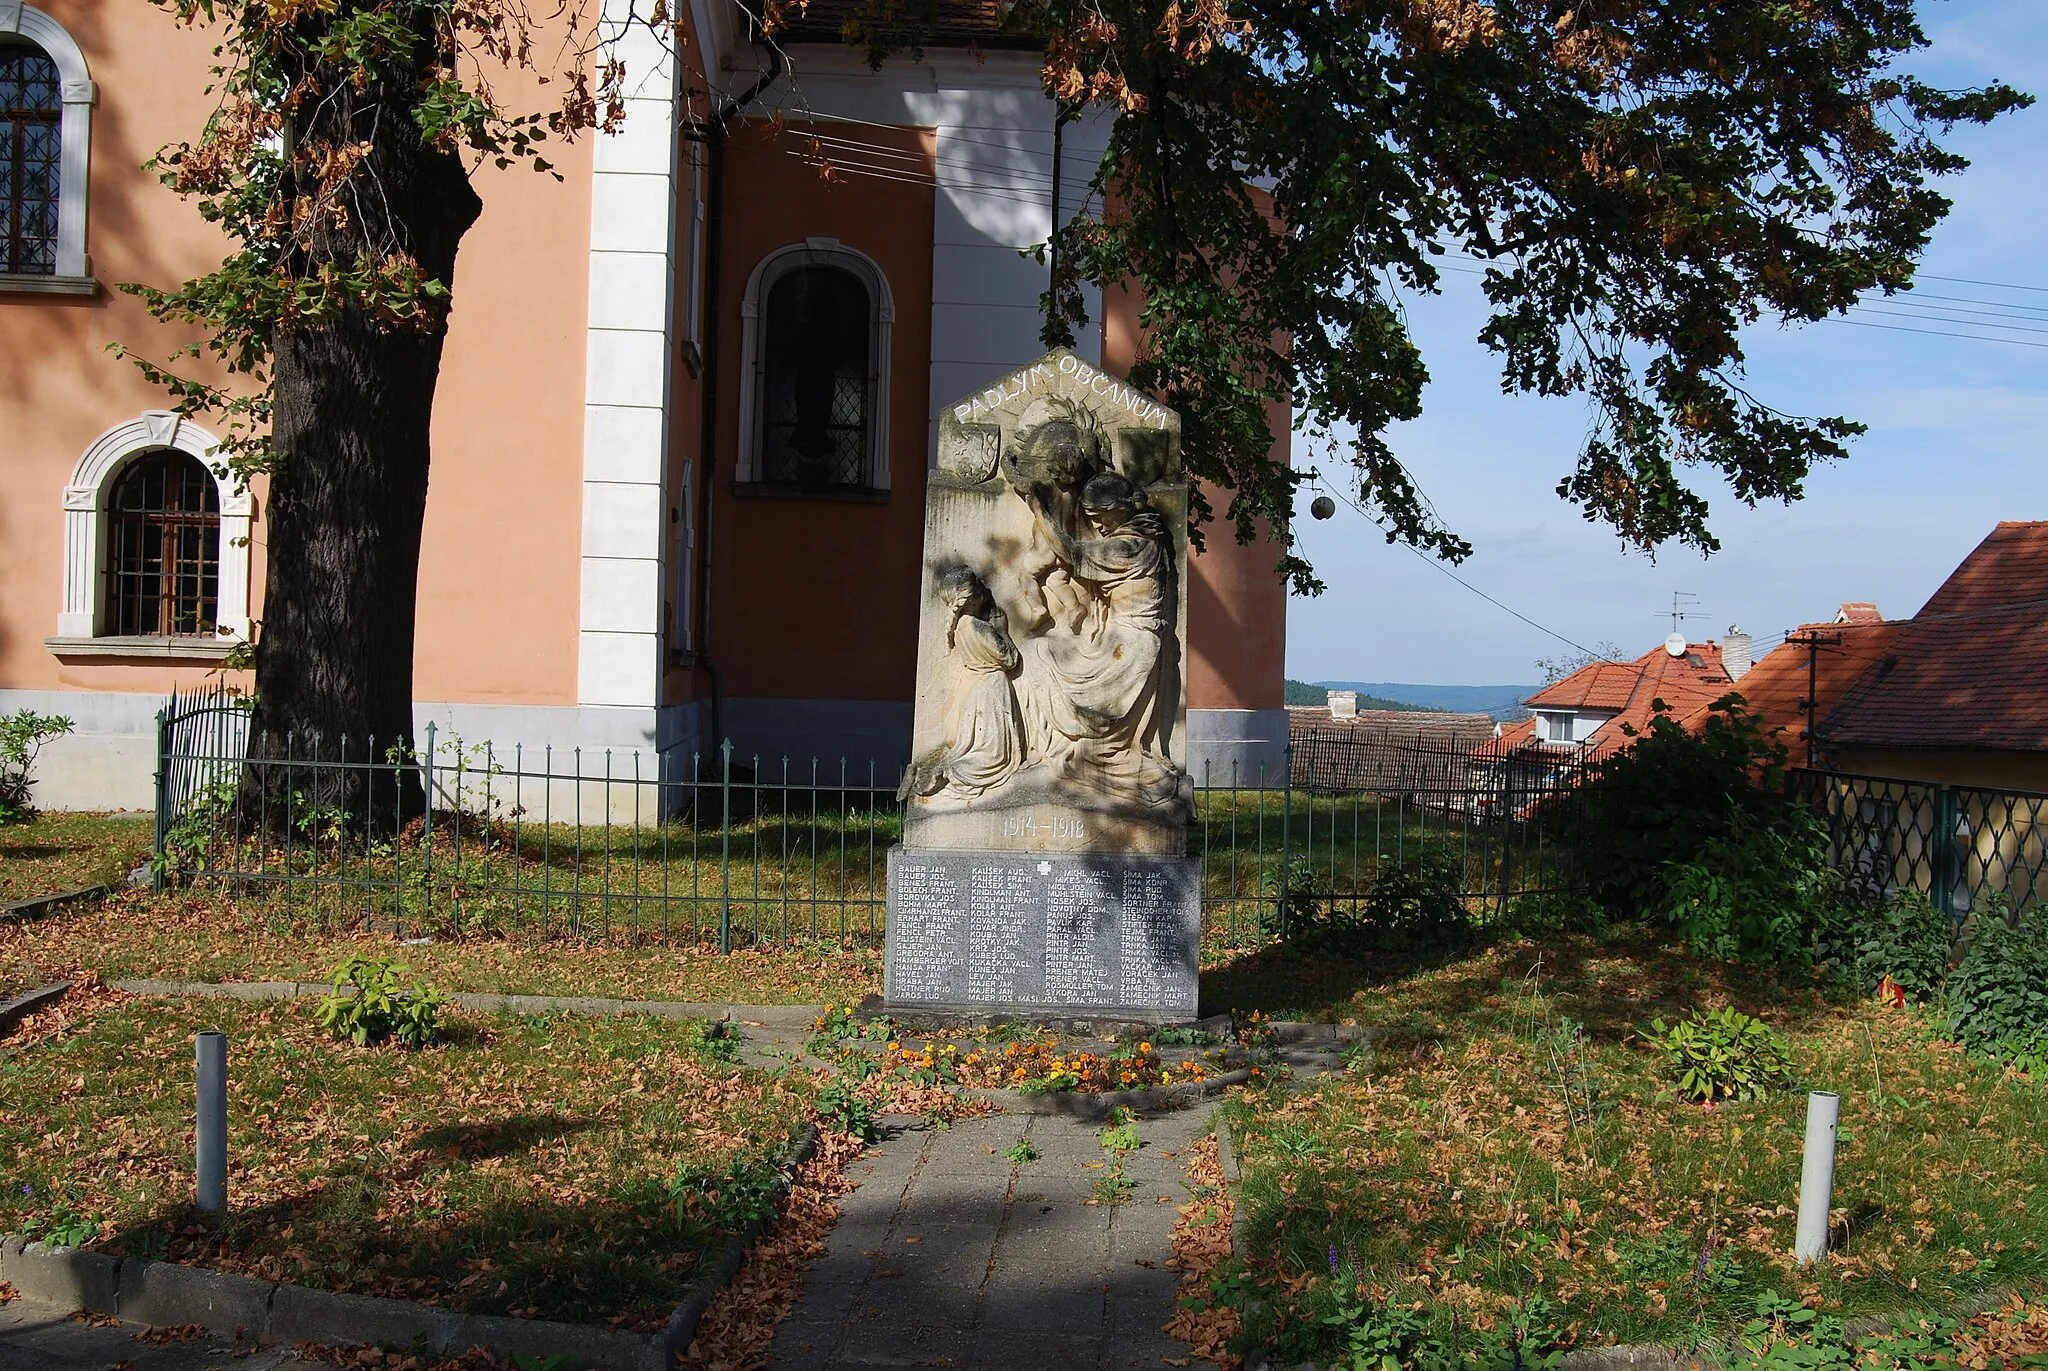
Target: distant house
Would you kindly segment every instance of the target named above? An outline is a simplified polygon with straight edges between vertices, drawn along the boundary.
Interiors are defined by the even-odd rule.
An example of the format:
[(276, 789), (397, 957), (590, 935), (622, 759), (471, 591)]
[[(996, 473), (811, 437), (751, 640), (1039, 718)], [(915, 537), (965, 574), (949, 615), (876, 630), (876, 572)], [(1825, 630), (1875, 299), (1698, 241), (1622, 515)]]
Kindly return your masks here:
[(1727, 643), (1681, 643), (1677, 638), (1629, 662), (1600, 661), (1589, 664), (1526, 698), (1532, 718), (1505, 728), (1488, 751), (1490, 755), (1561, 753), (1594, 762), (1627, 746), (1636, 732), (1647, 727), (1660, 700), (1681, 720), (1727, 694), (1735, 686), (1730, 667), (1746, 668), (1750, 639), (1732, 630)]
[(1355, 691), (1330, 691), (1328, 704), (1288, 707), (1293, 786), (1335, 790), (1368, 790), (1389, 794), (1462, 792), (1466, 758), (1493, 738), (1494, 721), (1484, 714), (1413, 710), (1357, 710)]

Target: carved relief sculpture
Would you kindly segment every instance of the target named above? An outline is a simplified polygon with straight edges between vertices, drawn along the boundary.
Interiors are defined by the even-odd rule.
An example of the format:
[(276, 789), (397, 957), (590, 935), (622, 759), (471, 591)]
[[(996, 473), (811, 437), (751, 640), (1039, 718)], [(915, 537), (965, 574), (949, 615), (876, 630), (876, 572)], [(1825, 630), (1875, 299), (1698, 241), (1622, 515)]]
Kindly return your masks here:
[(941, 424), (940, 467), (928, 488), (926, 600), (921, 632), (915, 761), (904, 778), (907, 845), (1081, 851), (1180, 852), (1190, 793), (1184, 765), (1182, 653), (1186, 491), (1178, 466), (1177, 417), (1071, 353), (1059, 351), (947, 410)]

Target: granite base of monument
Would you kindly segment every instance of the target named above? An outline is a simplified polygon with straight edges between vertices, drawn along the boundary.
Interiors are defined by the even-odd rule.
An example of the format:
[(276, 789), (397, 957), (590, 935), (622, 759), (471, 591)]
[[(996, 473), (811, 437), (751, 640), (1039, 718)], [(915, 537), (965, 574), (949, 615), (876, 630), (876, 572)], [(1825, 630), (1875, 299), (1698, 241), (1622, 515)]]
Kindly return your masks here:
[(1182, 856), (909, 849), (898, 845), (889, 852), (884, 999), (889, 1012), (996, 1018), (1038, 1018), (1162, 1025), (1191, 1022), (1197, 1017), (1200, 928), (1200, 860)]

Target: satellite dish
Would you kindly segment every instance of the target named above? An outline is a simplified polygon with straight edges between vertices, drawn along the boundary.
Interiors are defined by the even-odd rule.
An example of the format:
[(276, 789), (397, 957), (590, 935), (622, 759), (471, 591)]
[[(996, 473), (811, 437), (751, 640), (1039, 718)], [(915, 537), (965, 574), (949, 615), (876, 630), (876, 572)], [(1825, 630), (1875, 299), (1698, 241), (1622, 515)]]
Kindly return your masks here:
[(1668, 636), (1663, 645), (1667, 654), (1673, 658), (1679, 658), (1684, 656), (1688, 645), (1686, 637), (1680, 633), (1675, 632)]

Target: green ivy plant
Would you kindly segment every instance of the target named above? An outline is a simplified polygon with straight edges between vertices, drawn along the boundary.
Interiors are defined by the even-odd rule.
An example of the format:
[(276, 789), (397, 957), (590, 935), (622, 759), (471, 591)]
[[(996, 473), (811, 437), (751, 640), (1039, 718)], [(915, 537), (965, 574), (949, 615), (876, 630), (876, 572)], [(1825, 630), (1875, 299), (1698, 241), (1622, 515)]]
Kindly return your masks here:
[(1730, 1099), (1751, 1100), (1789, 1084), (1791, 1063), (1787, 1041), (1761, 1020), (1728, 1006), (1717, 1010), (1697, 1011), (1689, 1018), (1668, 1025), (1660, 1016), (1641, 1035), (1663, 1051), (1682, 1098), (1709, 1103)]
[(404, 983), (408, 967), (385, 958), (372, 958), (358, 954), (350, 957), (332, 976), (332, 992), (321, 999), (316, 1010), (319, 1024), (333, 1035), (363, 1048), (396, 1039), (404, 1049), (416, 1050), (442, 1040), (447, 1032), (440, 1013), (449, 998), (431, 986), (415, 988)]

